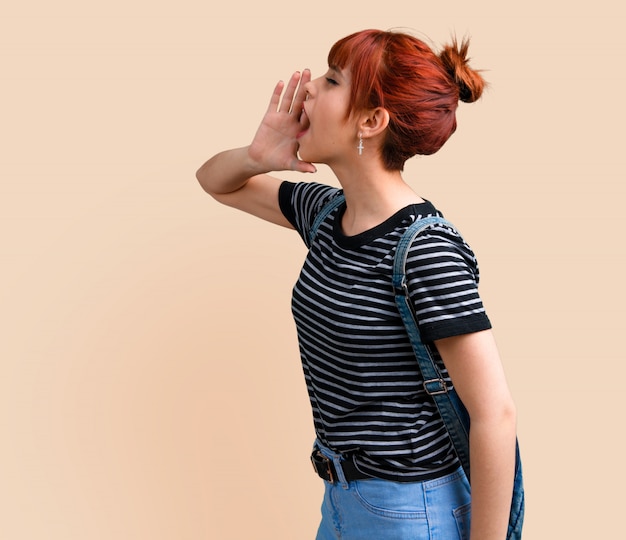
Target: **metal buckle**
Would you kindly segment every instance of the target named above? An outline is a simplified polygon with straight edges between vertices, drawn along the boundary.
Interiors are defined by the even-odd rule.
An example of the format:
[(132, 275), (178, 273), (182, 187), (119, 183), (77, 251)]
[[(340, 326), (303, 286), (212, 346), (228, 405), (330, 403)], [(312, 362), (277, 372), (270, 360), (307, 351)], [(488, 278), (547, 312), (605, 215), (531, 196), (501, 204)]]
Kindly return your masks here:
[(325, 471), (328, 475), (328, 479), (332, 484), (335, 481), (331, 464), (331, 460), (320, 451), (318, 450), (311, 455), (311, 460), (314, 470), (318, 475), (320, 470), (318, 467), (324, 465), (325, 467)]
[[(427, 394), (432, 395), (430, 396), (444, 394), (448, 393), (448, 389), (445, 380), (440, 378), (441, 379), (433, 379), (427, 380), (423, 382), (423, 386)], [(438, 389), (434, 389), (428, 388), (434, 384), (438, 385)]]

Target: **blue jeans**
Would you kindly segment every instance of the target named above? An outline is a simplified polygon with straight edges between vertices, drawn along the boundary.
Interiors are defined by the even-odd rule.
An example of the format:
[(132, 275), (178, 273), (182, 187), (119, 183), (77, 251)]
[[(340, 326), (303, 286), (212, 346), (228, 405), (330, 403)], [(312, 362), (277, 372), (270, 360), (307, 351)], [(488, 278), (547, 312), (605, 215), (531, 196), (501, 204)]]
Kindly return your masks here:
[(421, 482), (401, 483), (378, 479), (356, 480), (348, 483), (337, 466), (341, 457), (318, 443), (317, 448), (334, 461), (339, 478), (335, 483), (325, 482), (325, 490), (322, 508), (322, 518), (315, 540), (467, 540), (469, 536), (470, 512), (470, 490), (469, 483), (462, 469), (437, 479)]

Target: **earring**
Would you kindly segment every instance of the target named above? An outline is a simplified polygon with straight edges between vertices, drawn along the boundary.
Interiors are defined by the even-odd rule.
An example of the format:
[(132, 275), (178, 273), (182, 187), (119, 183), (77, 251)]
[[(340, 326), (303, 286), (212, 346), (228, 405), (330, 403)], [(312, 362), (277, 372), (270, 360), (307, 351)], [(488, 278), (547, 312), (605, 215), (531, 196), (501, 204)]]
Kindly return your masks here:
[(359, 144), (357, 147), (359, 155), (362, 155), (363, 149), (364, 149), (363, 144), (362, 134), (360, 132), (359, 134)]

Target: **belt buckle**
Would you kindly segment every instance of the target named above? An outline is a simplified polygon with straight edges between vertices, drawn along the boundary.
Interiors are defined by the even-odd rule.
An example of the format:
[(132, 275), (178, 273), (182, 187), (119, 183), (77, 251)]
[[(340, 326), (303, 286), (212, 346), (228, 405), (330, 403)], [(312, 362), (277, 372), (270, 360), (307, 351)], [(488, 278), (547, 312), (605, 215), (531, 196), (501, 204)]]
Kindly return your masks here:
[(332, 461), (320, 451), (318, 450), (313, 452), (311, 456), (311, 461), (314, 469), (317, 474), (320, 474), (320, 469), (318, 467), (325, 467), (325, 469), (321, 469), (323, 471), (327, 474), (329, 482), (334, 483), (335, 479), (333, 474), (332, 465)]

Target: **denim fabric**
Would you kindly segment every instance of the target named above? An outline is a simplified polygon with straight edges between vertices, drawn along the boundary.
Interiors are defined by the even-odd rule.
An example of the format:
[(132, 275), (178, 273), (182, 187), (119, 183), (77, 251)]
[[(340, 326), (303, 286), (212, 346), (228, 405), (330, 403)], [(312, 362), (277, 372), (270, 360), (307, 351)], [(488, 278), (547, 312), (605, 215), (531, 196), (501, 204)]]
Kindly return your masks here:
[[(460, 467), (456, 472), (438, 479), (422, 482), (401, 483), (378, 479), (359, 480), (347, 482), (338, 469), (339, 480), (334, 483), (325, 482), (325, 490), (322, 508), (322, 519), (315, 540), (467, 540), (469, 536), (470, 510), (470, 486), (463, 471)], [(317, 447), (337, 465), (342, 458), (318, 443)]]

